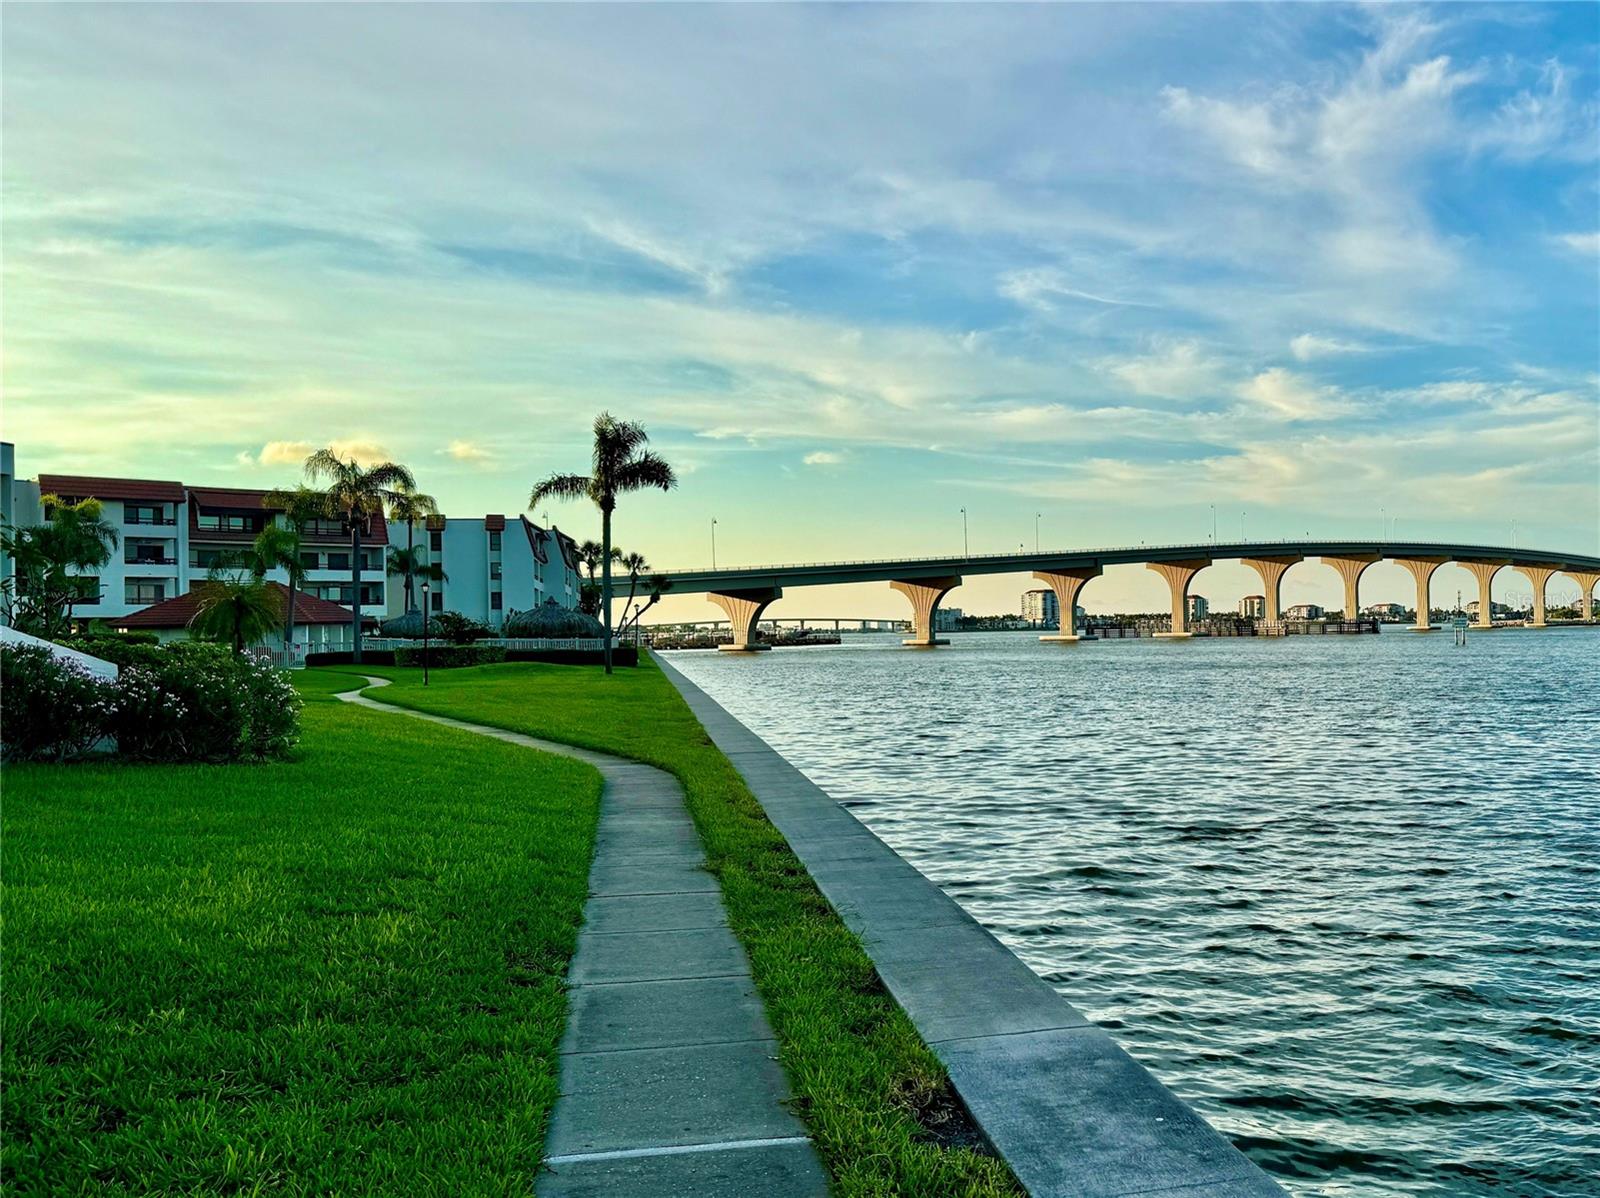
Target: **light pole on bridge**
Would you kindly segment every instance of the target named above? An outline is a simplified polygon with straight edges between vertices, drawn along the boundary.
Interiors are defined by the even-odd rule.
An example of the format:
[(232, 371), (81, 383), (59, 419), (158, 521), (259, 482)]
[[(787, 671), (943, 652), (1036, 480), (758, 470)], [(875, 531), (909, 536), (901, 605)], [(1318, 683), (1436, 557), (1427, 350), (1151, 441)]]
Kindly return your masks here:
[(1036, 513), (1036, 554), (1040, 552), (1040, 522), (1042, 518), (1042, 513)]
[(717, 521), (714, 517), (711, 521), (711, 551), (712, 567), (714, 571), (717, 567), (716, 552), (716, 533)]
[(963, 554), (964, 558), (970, 558), (970, 553), (968, 534), (967, 510), (963, 506), (960, 510), (963, 524)]

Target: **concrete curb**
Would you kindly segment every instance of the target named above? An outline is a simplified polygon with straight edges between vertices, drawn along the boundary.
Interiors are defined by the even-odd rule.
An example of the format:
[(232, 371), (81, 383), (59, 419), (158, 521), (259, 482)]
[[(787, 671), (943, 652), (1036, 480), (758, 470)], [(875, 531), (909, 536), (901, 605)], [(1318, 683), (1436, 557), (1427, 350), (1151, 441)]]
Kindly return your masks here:
[(960, 908), (804, 775), (662, 658), (651, 655), (743, 778), (844, 922), (858, 935), (884, 982), (941, 1061), (978, 1125), (1034, 1198), (1114, 1198), (1134, 1195), (1177, 1198), (1281, 1198), (1285, 1191)]

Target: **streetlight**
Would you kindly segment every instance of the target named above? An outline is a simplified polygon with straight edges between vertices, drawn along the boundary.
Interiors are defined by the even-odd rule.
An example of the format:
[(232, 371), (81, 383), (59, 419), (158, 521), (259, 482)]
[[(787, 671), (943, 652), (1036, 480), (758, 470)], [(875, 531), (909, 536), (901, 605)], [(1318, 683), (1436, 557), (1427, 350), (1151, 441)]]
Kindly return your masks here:
[(421, 585), (423, 600), (423, 629), (424, 651), (423, 660), (424, 686), (427, 687), (429, 683), (429, 630), (430, 584), (428, 580), (424, 579)]
[(717, 521), (714, 517), (711, 521), (711, 553), (713, 570), (717, 569), (716, 556), (716, 533)]
[(1246, 512), (1241, 511), (1240, 518), (1240, 539), (1241, 543), (1246, 543), (1245, 526)]
[(1385, 507), (1380, 506), (1380, 541), (1388, 538), (1388, 526)]
[(1218, 537), (1217, 526), (1217, 519), (1216, 506), (1213, 502), (1210, 506), (1213, 527), (1212, 532), (1212, 538), (1214, 546), (1217, 542)]
[(1042, 513), (1036, 513), (1036, 554), (1040, 552), (1040, 522), (1042, 518)]
[(963, 526), (963, 539), (964, 559), (970, 557), (970, 552), (968, 536), (968, 529), (967, 510), (963, 506), (960, 510), (962, 516)]

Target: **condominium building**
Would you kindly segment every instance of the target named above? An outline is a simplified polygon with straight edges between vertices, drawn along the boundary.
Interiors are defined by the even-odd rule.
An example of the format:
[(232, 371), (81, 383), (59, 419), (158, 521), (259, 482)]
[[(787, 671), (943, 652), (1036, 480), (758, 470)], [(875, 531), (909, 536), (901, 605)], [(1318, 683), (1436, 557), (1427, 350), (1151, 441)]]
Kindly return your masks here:
[[(186, 485), (178, 481), (42, 474), (35, 480), (13, 478), (13, 446), (0, 442), (0, 507), (7, 521), (24, 527), (45, 522), (44, 495), (70, 501), (91, 498), (101, 501), (103, 518), (115, 528), (119, 540), (106, 567), (83, 574), (83, 597), (73, 605), (79, 618), (115, 620), (190, 593), (217, 566), (248, 547), (263, 528), (283, 520), (282, 510), (267, 503), (268, 491), (252, 489)], [(448, 579), (433, 586), (432, 611), (457, 611), (498, 628), (508, 613), (553, 601), (563, 608), (576, 608), (580, 592), (577, 547), (567, 534), (541, 528), (525, 518), (492, 515), (473, 519), (434, 517), (414, 531), (376, 516), (360, 522), (359, 595), (353, 594), (351, 533), (347, 521), (337, 517), (310, 521), (302, 530), (300, 562), (305, 573), (304, 594), (347, 607), (358, 601), (363, 616), (375, 621), (405, 610), (404, 580), (388, 573), (387, 550), (415, 539), (427, 561), (441, 563)], [(288, 572), (280, 567), (267, 573), (268, 580), (287, 584)], [(10, 569), (10, 562), (0, 562), (0, 576)]]
[(1209, 615), (1209, 602), (1204, 596), (1190, 594), (1186, 598), (1186, 613), (1188, 621), (1204, 620)]
[[(389, 540), (398, 547), (417, 546), (425, 564), (441, 566), (446, 578), (430, 583), (429, 609), (434, 615), (450, 610), (498, 629), (512, 612), (529, 610), (553, 601), (562, 608), (577, 608), (581, 586), (577, 548), (572, 538), (556, 529), (544, 529), (526, 518), (492, 514), (473, 518), (433, 516), (409, 530), (404, 522), (390, 521)], [(397, 577), (390, 581), (387, 614), (397, 617), (407, 609), (404, 582)], [(412, 601), (420, 608), (421, 594), (415, 594)]]
[(1264, 595), (1247, 595), (1240, 600), (1238, 606), (1238, 614), (1242, 617), (1250, 619), (1261, 619), (1266, 618), (1266, 599)]
[(1046, 588), (1024, 591), (1021, 597), (1021, 615), (1023, 619), (1038, 627), (1050, 629), (1059, 628), (1060, 624), (1059, 600), (1054, 590)]
[(1284, 615), (1286, 619), (1293, 621), (1301, 621), (1322, 619), (1325, 613), (1324, 608), (1319, 605), (1307, 603), (1291, 606), (1285, 610)]

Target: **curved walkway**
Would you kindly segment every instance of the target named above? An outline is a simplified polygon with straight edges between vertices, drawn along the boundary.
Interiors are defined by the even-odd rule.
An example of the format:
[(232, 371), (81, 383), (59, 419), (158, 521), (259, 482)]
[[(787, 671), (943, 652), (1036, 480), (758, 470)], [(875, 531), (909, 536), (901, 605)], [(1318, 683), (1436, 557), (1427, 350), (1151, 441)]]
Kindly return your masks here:
[[(545, 1143), (546, 1161), (536, 1189), (547, 1198), (688, 1194), (717, 1198), (826, 1195), (826, 1175), (800, 1121), (788, 1110), (789, 1088), (742, 949), (728, 926), (717, 883), (703, 868), (703, 852), (677, 780), (665, 771), (621, 758), (373, 700), (349, 691), (339, 699), (584, 761), (600, 771), (605, 782), (585, 919), (568, 975), (570, 1017), (561, 1048), (561, 1088)], [(388, 686), (388, 680), (366, 676), (370, 687)]]

